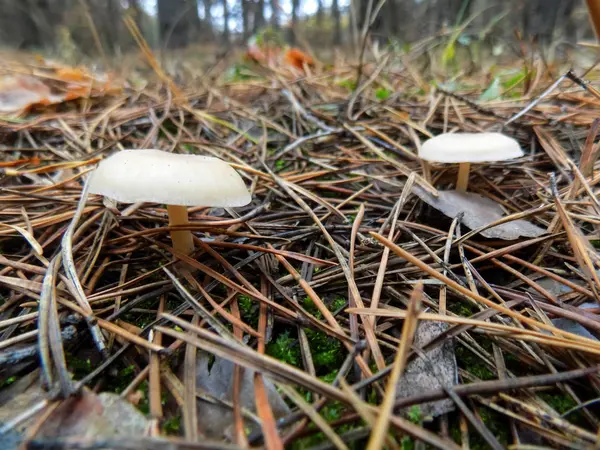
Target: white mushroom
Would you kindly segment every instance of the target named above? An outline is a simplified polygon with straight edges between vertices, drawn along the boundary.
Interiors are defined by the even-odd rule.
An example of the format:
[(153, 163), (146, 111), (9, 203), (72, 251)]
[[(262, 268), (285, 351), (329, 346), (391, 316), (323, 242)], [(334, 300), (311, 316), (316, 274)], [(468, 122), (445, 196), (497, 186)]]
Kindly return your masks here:
[(523, 156), (519, 143), (514, 139), (499, 133), (485, 132), (487, 133), (445, 133), (428, 140), (422, 146), (419, 152), (419, 157), (426, 161), (446, 163), (459, 163), (459, 170), (456, 185), (456, 190), (466, 192), (468, 185), (468, 177), (470, 169), (470, 163), (483, 162), (501, 161)]
[[(227, 163), (217, 158), (195, 155), (175, 154), (153, 149), (146, 150), (125, 150), (117, 153), (102, 161), (92, 175), (89, 186), (90, 193), (102, 195), (123, 203), (149, 202), (166, 204), (169, 218), (169, 226), (179, 226), (188, 224), (187, 206), (239, 207), (249, 204), (251, 197), (240, 175)], [(187, 255), (193, 252), (194, 248), (192, 233), (188, 230), (175, 230), (170, 232), (174, 249)]]

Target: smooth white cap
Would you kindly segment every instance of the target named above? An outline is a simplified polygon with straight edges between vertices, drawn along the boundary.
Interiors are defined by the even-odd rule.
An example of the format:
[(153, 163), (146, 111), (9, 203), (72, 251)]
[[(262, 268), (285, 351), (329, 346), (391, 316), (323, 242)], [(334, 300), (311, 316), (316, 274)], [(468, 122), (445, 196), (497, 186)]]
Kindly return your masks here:
[(427, 161), (447, 163), (478, 162), (500, 161), (520, 157), (524, 154), (516, 140), (500, 133), (485, 132), (487, 133), (444, 133), (426, 141), (421, 147), (419, 154), (420, 158)]
[(123, 203), (151, 202), (171, 205), (229, 207), (243, 206), (251, 203), (251, 197), (240, 175), (228, 164), (220, 159), (206, 156), (175, 154), (153, 149), (146, 150), (123, 150), (102, 161), (91, 176), (89, 187), (90, 193), (103, 195)]

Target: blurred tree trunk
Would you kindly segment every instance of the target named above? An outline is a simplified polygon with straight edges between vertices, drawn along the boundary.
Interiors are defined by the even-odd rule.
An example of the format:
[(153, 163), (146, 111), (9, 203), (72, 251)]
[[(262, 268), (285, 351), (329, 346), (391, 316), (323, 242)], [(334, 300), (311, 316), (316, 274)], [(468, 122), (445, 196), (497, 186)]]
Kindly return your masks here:
[(342, 41), (341, 36), (341, 18), (338, 0), (332, 0), (332, 15), (334, 23), (334, 27), (333, 44), (335, 46), (340, 46)]
[(300, 0), (292, 0), (291, 24), (291, 26), (289, 32), (289, 40), (293, 45), (295, 42), (295, 33), (297, 25), (298, 19), (298, 13)]
[[(14, 1), (14, 5), (3, 5), (3, 11), (2, 16), (7, 15), (8, 22), (8, 29), (19, 28), (16, 37), (24, 47), (43, 47), (54, 43), (55, 35), (54, 31), (56, 26), (61, 22), (60, 17), (64, 6), (63, 1), (41, 0)], [(16, 12), (13, 24), (10, 18), (12, 8), (15, 8)], [(11, 32), (7, 30), (10, 37)]]
[(250, 31), (250, 7), (249, 0), (241, 0), (242, 11), (242, 15), (243, 39), (246, 40), (248, 39)]
[(198, 24), (197, 28), (199, 32), (197, 34), (204, 38), (211, 39), (214, 37), (213, 22), (212, 10), (213, 2), (212, 0), (203, 0), (204, 22), (201, 26), (199, 18), (198, 19)]
[(107, 49), (109, 52), (114, 54), (120, 47), (120, 35), (121, 13), (120, 4), (119, 0), (106, 0), (106, 7), (105, 5), (107, 19), (106, 26), (106, 32), (105, 39), (107, 43)]
[(576, 8), (576, 2), (572, 0), (564, 2), (562, 11), (559, 14), (559, 16), (565, 19), (564, 26), (564, 37), (567, 42), (574, 43), (577, 41), (577, 25), (572, 15)]
[(324, 12), (323, 0), (317, 0), (317, 6), (316, 19), (316, 23), (319, 27), (323, 24)]
[(279, 28), (280, 24), (279, 13), (279, 5), (278, 0), (270, 0), (271, 14), (270, 21), (270, 25), (275, 28)]
[(127, 7), (127, 11), (129, 15), (134, 21), (142, 33), (143, 29), (142, 19), (143, 15), (142, 9), (140, 5), (140, 0), (128, 0)]
[(452, 27), (457, 26), (457, 21), (461, 18), (459, 17), (464, 2), (469, 0), (438, 0), (436, 9), (437, 11), (437, 27), (439, 28), (443, 26)]
[(547, 45), (552, 41), (554, 30), (558, 17), (558, 13), (560, 9), (561, 3), (568, 0), (536, 0), (532, 1), (525, 1), (525, 5), (523, 17), (523, 30), (528, 35), (537, 37), (541, 45)]
[(264, 10), (265, 7), (264, 0), (258, 0), (255, 7), (254, 22), (253, 27), (255, 33), (262, 29), (265, 25), (265, 21)]
[(398, 32), (398, 20), (399, 18), (397, 13), (398, 7), (397, 0), (388, 0), (384, 5), (380, 13), (384, 16), (383, 19), (386, 34), (388, 39), (393, 36), (397, 36)]
[(230, 17), (228, 1), (227, 0), (223, 0), (222, 2), (223, 12), (224, 24), (223, 35), (223, 39), (227, 47), (230, 43), (230, 36), (229, 23)]
[(158, 11), (159, 33), (161, 41), (166, 48), (180, 48), (189, 44), (191, 34), (198, 31), (199, 25), (199, 21), (197, 7), (197, 0), (158, 0)]

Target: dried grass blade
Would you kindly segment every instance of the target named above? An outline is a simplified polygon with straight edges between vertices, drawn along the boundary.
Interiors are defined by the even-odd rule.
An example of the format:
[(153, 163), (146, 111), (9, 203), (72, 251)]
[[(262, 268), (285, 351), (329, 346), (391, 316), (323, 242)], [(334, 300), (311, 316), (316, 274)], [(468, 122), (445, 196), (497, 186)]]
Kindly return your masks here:
[(399, 380), (403, 373), (410, 349), (411, 348), (418, 323), (418, 315), (423, 295), (423, 283), (419, 282), (415, 287), (411, 295), (403, 326), (400, 342), (394, 361), (391, 373), (389, 377), (383, 402), (379, 409), (379, 414), (373, 429), (367, 446), (367, 450), (379, 450), (383, 445), (387, 431), (390, 417), (393, 413), (393, 407), (396, 397), (396, 388)]
[(347, 450), (348, 448), (339, 436), (314, 408), (314, 407), (305, 401), (303, 397), (299, 394), (291, 387), (279, 383), (279, 389), (297, 405), (323, 433), (333, 445), (333, 446), (339, 450)]
[[(266, 448), (277, 450), (283, 450), (283, 442), (278, 432), (276, 422), (269, 401), (263, 377), (260, 372), (254, 372), (254, 384), (255, 402), (258, 416), (260, 417)], [(258, 328), (259, 336), (257, 346), (257, 352), (264, 356), (265, 348), (265, 342), (267, 330), (267, 318), (268, 310), (266, 304), (261, 303), (259, 310), (259, 319)], [(261, 294), (268, 297), (268, 287), (264, 275), (261, 279)]]
[[(426, 429), (412, 423), (398, 416), (392, 416), (389, 421), (394, 427), (410, 435), (415, 438), (441, 450), (460, 450), (459, 446), (449, 439), (445, 439)], [(356, 409), (359, 414), (367, 424), (373, 424), (378, 413), (379, 409), (363, 401), (342, 378), (340, 385), (343, 391), (348, 397), (348, 403)]]
[[(358, 307), (363, 307), (363, 302), (347, 261), (336, 242), (310, 207), (282, 180), (278, 177), (263, 163), (271, 176), (283, 190), (294, 199), (294, 200), (311, 218), (319, 228), (330, 245), (336, 256), (346, 279), (349, 287), (352, 299)], [(370, 322), (364, 322), (366, 338), (377, 365), (380, 370), (385, 367), (385, 362), (375, 335), (371, 327), (368, 326)]]
[[(513, 337), (523, 340), (530, 340), (539, 342), (546, 345), (572, 349), (592, 354), (600, 354), (600, 345), (591, 346), (586, 343), (580, 343), (567, 339), (538, 332), (524, 328), (517, 328), (506, 325), (474, 319), (429, 313), (419, 313), (419, 319), (451, 323), (476, 327), (508, 333)], [(393, 317), (405, 319), (407, 313), (402, 310), (380, 309), (374, 311), (369, 308), (349, 308), (347, 311), (359, 314), (376, 315), (383, 317)]]
[(589, 177), (593, 175), (593, 170), (594, 164), (597, 159), (600, 146), (594, 144), (595, 139), (600, 131), (600, 118), (594, 119), (594, 121), (587, 135), (582, 151), (579, 168), (584, 177)]
[(52, 369), (53, 361), (58, 375), (60, 392), (63, 397), (68, 397), (73, 391), (73, 385), (67, 369), (65, 356), (62, 344), (62, 340), (56, 302), (56, 288), (55, 284), (56, 274), (60, 261), (60, 255), (57, 255), (51, 262), (44, 277), (40, 295), (38, 325), (38, 338), (42, 372), (44, 380), (48, 387), (52, 387), (53, 380)]
[(269, 376), (286, 384), (298, 384), (320, 394), (339, 401), (345, 402), (346, 398), (339, 390), (328, 384), (274, 358), (260, 354), (241, 344), (224, 339), (217, 335), (206, 330), (193, 326), (189, 323), (164, 312), (163, 317), (184, 329), (195, 333), (199, 337), (194, 337), (165, 327), (157, 326), (163, 333), (180, 340), (196, 345), (197, 347), (250, 369), (268, 374)]
[(276, 249), (271, 247), (269, 248), (246, 244), (218, 241), (202, 241), (207, 245), (213, 247), (234, 248), (278, 255), (284, 256), (284, 257), (319, 266), (336, 266), (337, 264), (331, 261), (318, 258), (291, 251)]
[(232, 333), (218, 320), (196, 300), (176, 277), (165, 267), (162, 268), (171, 280), (173, 284), (184, 300), (186, 300), (198, 315), (204, 320), (221, 336), (227, 339), (235, 341), (236, 340)]
[(17, 232), (22, 235), (32, 248), (37, 257), (47, 266), (48, 262), (43, 256), (43, 248), (31, 233), (23, 228), (5, 223), (0, 223), (0, 226), (6, 227), (11, 229)]
[(563, 224), (574, 255), (580, 268), (585, 276), (586, 280), (590, 286), (596, 297), (597, 301), (600, 301), (598, 294), (598, 289), (600, 289), (600, 280), (589, 254), (595, 254), (595, 251), (587, 239), (584, 238), (581, 232), (575, 225), (567, 213), (561, 201), (556, 187), (556, 183), (553, 174), (551, 177), (551, 185), (557, 211)]
[(159, 353), (165, 351), (165, 348), (161, 346), (148, 341), (148, 340), (121, 327), (111, 322), (107, 321), (103, 319), (97, 318), (97, 322), (100, 327), (107, 331), (116, 335), (133, 344), (137, 345), (150, 351)]
[[(344, 125), (344, 128), (354, 135), (360, 142), (382, 159), (402, 172), (407, 177), (408, 177), (415, 172), (399, 161), (388, 156), (384, 152), (354, 129), (348, 125)], [(437, 197), (438, 196), (437, 191), (429, 182), (419, 175), (415, 174), (417, 184), (428, 192)]]
[[(387, 268), (389, 257), (390, 249), (385, 247), (382, 254), (380, 265), (378, 269), (370, 305), (374, 310), (378, 307)], [(406, 200), (410, 194), (414, 183), (416, 174), (414, 172), (409, 175), (400, 197), (391, 213), (392, 218), (388, 234), (388, 239), (392, 240), (394, 236), (396, 224), (400, 213)], [(373, 320), (371, 325), (375, 327), (377, 321)]]
[[(241, 404), (241, 389), (243, 373), (244, 368), (236, 364), (234, 367), (232, 395), (233, 411), (235, 430), (235, 442), (243, 448), (248, 448), (248, 440), (246, 436)], [(232, 315), (238, 319), (240, 319), (240, 312), (237, 298), (233, 298), (231, 304), (231, 309)], [(242, 342), (243, 334), (242, 330), (234, 325), (233, 330), (234, 336)]]
[[(149, 393), (150, 413), (153, 421), (152, 428), (153, 426), (152, 432), (154, 435), (158, 435), (158, 425), (162, 419), (163, 415), (161, 389), (160, 356), (156, 351), (149, 354)], [(162, 347), (162, 334), (151, 330), (149, 342)], [(158, 317), (164, 310), (165, 302), (164, 295), (160, 299), (157, 313)]]
[(77, 208), (65, 233), (61, 242), (62, 256), (63, 267), (68, 278), (74, 288), (77, 302), (84, 312), (86, 321), (97, 349), (104, 356), (106, 356), (106, 344), (103, 336), (97, 324), (94, 319), (92, 310), (90, 306), (78, 276), (73, 257), (72, 245), (73, 237), (77, 224), (83, 213), (88, 196), (89, 188), (89, 177), (83, 188)]
[[(356, 238), (358, 234), (360, 226), (364, 217), (365, 209), (364, 204), (361, 204), (357, 213), (351, 230), (350, 241), (350, 246), (349, 265), (350, 275), (353, 279), (355, 276), (355, 250)], [(359, 338), (359, 332), (358, 321), (356, 315), (350, 315), (349, 320), (351, 337), (357, 342)], [(351, 306), (356, 307), (352, 293), (349, 290), (348, 294), (349, 304)], [(373, 325), (373, 333), (375, 331)]]
[[(194, 442), (198, 442), (198, 421), (196, 395), (197, 351), (197, 347), (189, 344), (186, 344), (183, 371), (185, 395), (184, 397), (183, 414), (185, 438), (190, 441)], [(195, 314), (191, 324), (197, 327), (199, 323), (199, 316)]]
[(522, 322), (534, 327), (540, 328), (551, 332), (554, 334), (564, 336), (577, 341), (583, 342), (592, 347), (598, 347), (598, 342), (578, 335), (561, 330), (557, 328), (527, 317), (503, 306), (498, 305), (484, 297), (469, 290), (454, 281), (443, 275), (400, 247), (375, 232), (370, 232), (371, 235), (385, 246), (389, 246), (394, 253), (413, 264), (434, 278), (442, 282), (455, 291), (463, 295)]

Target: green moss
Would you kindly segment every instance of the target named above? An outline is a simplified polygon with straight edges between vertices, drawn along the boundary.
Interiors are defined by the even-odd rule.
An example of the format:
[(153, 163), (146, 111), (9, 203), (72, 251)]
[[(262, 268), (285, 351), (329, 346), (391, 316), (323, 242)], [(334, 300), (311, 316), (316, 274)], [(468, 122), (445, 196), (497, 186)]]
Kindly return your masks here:
[(238, 306), (240, 310), (241, 317), (243, 322), (256, 329), (258, 327), (259, 311), (259, 305), (248, 296), (244, 295), (238, 295)]
[[(508, 423), (505, 416), (487, 408), (479, 408), (478, 411), (483, 422), (504, 448), (508, 447), (509, 439), (509, 430)], [(470, 443), (473, 450), (479, 450), (488, 449), (489, 445), (474, 430), (470, 435), (471, 441)]]
[(339, 296), (337, 296), (329, 306), (329, 309), (333, 312), (337, 311), (344, 307), (347, 303), (347, 299), (343, 297)]
[(89, 359), (84, 360), (77, 357), (68, 352), (65, 352), (65, 356), (68, 369), (73, 375), (75, 379), (80, 379), (92, 372), (92, 367), (91, 360)]
[(559, 391), (555, 392), (548, 392), (538, 393), (539, 397), (547, 403), (551, 407), (560, 414), (562, 414), (578, 405), (573, 398), (569, 395)]
[(404, 436), (401, 441), (401, 450), (414, 450), (415, 446), (414, 440), (409, 436)]
[(322, 373), (323, 371), (330, 372), (341, 365), (345, 357), (345, 352), (340, 341), (327, 335), (324, 332), (311, 330), (306, 330), (306, 334), (308, 338), (313, 359), (317, 373)]
[(16, 376), (12, 376), (0, 381), (0, 389), (8, 386), (12, 384), (17, 380)]
[(316, 318), (320, 320), (324, 318), (322, 314), (318, 309), (310, 297), (309, 298), (308, 296), (304, 298), (303, 303), (303, 307), (311, 314)]
[[(329, 423), (333, 422), (341, 418), (347, 411), (346, 407), (341, 402), (333, 401), (325, 405), (320, 411), (320, 415)], [(294, 442), (290, 447), (292, 450), (301, 450), (310, 448), (326, 440), (326, 436), (321, 432), (318, 432), (312, 435)], [(356, 427), (356, 424), (346, 424), (339, 427), (333, 428), (337, 434), (342, 434)], [(311, 423), (308, 428), (316, 429), (315, 425)], [(352, 446), (349, 448), (362, 448)]]
[(109, 381), (109, 385), (107, 385), (106, 389), (117, 393), (121, 393), (132, 382), (136, 375), (135, 371), (135, 367), (133, 364), (124, 368), (119, 371), (117, 377)]
[(162, 428), (163, 432), (169, 435), (176, 435), (180, 433), (181, 427), (181, 416), (177, 415), (179, 416), (172, 417), (164, 421)]
[[(538, 396), (557, 412), (561, 415), (576, 407), (577, 403), (571, 396), (564, 392), (559, 390), (554, 390), (552, 391), (539, 393)], [(574, 424), (583, 427), (587, 427), (587, 421), (581, 409), (567, 415), (565, 419)]]
[[(504, 448), (508, 447), (510, 436), (508, 423), (505, 416), (487, 408), (481, 407), (476, 410), (485, 425), (496, 438)], [(490, 447), (485, 440), (479, 435), (475, 429), (469, 426), (469, 447), (473, 450), (486, 450)], [(449, 433), (451, 438), (457, 443), (461, 443), (462, 439), (462, 435), (457, 414), (450, 415)]]
[(469, 317), (474, 314), (474, 306), (473, 304), (461, 301), (457, 301), (455, 302), (450, 302), (448, 306), (448, 310), (460, 316), (465, 317)]
[(138, 404), (137, 407), (143, 414), (147, 415), (150, 413), (149, 396), (149, 385), (147, 380), (140, 383), (138, 389), (144, 394), (141, 400)]
[(461, 345), (456, 345), (455, 352), (458, 365), (465, 370), (482, 380), (490, 380), (496, 378), (490, 369), (475, 355), (468, 349)]
[(419, 405), (413, 405), (409, 410), (407, 416), (410, 421), (415, 424), (419, 424), (421, 423), (423, 418), (421, 409)]
[[(329, 336), (325, 332), (307, 329), (306, 334), (308, 338), (311, 352), (317, 373), (328, 373), (338, 368), (345, 358), (346, 352), (341, 343), (336, 339)], [(314, 303), (309, 297), (305, 297), (303, 301), (304, 308), (316, 318), (322, 320), (323, 316)], [(337, 297), (334, 301), (327, 305), (329, 310), (334, 311), (344, 305), (346, 301), (343, 297)]]
[(299, 367), (301, 358), (300, 350), (297, 344), (297, 339), (290, 336), (290, 331), (286, 331), (280, 334), (275, 340), (270, 342), (266, 347), (267, 354), (288, 364)]
[(355, 91), (357, 87), (356, 82), (354, 79), (347, 79), (341, 81), (337, 83), (339, 87), (340, 86), (346, 88), (349, 92), (353, 92)]
[(387, 100), (389, 98), (392, 93), (391, 91), (383, 87), (381, 87), (376, 90), (375, 95), (378, 100), (383, 101)]

